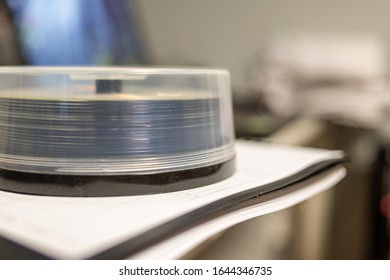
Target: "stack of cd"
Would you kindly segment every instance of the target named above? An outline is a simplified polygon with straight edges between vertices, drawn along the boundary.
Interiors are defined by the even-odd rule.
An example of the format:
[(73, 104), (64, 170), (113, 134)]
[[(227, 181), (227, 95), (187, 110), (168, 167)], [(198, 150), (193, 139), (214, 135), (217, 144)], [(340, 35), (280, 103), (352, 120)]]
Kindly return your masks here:
[(54, 195), (89, 196), (133, 194), (164, 192), (208, 184), (230, 176), (234, 170), (233, 161), (234, 157), (232, 116), (229, 77), (227, 71), (203, 69), (109, 68), (2, 67), (0, 71), (0, 188), (19, 192)]

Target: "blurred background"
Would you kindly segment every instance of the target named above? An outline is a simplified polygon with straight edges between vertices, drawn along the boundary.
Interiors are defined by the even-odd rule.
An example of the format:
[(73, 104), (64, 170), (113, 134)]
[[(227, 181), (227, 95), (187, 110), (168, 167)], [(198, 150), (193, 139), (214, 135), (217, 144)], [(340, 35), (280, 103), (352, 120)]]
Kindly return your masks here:
[(390, 26), (387, 21), (390, 2), (384, 0), (294, 1), (268, 0), (215, 0), (211, 1), (201, 0), (133, 0), (0, 0), (0, 65), (145, 65), (226, 68), (231, 73), (236, 134), (237, 138), (252, 138), (280, 143), (343, 150), (349, 154), (348, 175), (338, 186), (306, 202), (289, 209), (254, 219), (236, 226), (211, 239), (186, 257), (196, 259), (390, 259), (390, 99), (389, 76)]

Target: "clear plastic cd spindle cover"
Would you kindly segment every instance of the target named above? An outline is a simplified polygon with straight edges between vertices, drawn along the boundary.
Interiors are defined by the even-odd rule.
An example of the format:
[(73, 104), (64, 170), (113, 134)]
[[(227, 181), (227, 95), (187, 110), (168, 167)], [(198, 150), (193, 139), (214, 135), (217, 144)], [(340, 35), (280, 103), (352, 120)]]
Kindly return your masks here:
[(68, 196), (105, 196), (167, 192), (206, 185), (231, 176), (234, 171), (234, 138), (229, 73), (223, 70), (208, 69), (129, 68), (56, 67), (0, 67), (0, 189), (25, 193)]

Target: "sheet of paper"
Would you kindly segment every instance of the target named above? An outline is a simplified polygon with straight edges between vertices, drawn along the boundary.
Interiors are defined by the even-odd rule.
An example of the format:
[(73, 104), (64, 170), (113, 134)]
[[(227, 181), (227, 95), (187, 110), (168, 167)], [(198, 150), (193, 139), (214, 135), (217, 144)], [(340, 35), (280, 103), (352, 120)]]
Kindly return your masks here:
[(54, 258), (65, 259), (87, 258), (93, 255), (153, 228), (158, 225), (223, 197), (248, 189), (260, 186), (294, 174), (299, 171), (319, 161), (343, 157), (342, 152), (293, 147), (251, 142), (236, 141), (237, 171), (232, 177), (217, 183), (199, 188), (176, 192), (152, 195), (91, 198), (54, 197), (18, 194), (7, 192), (0, 192), (0, 235)]
[(325, 177), (320, 178), (307, 184), (300, 183), (306, 185), (297, 191), (272, 199), (268, 201), (244, 208), (222, 216), (221, 217), (195, 227), (167, 240), (129, 257), (129, 259), (179, 259), (189, 252), (198, 245), (214, 235), (226, 229), (239, 223), (250, 219), (256, 217), (274, 212), (293, 206), (314, 196), (330, 188), (336, 184), (345, 176), (346, 172), (344, 167), (337, 167), (337, 169), (333, 170)]

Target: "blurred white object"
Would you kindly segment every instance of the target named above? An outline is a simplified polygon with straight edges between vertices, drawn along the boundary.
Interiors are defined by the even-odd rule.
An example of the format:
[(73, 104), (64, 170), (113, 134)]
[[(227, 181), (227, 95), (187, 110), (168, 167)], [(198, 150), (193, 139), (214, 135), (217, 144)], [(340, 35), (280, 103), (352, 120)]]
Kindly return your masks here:
[(370, 82), (379, 78), (383, 78), (387, 66), (386, 51), (383, 42), (377, 37), (369, 35), (356, 35), (325, 34), (321, 35), (301, 35), (285, 37), (273, 41), (267, 55), (270, 56), (271, 63), (276, 64), (283, 68), (287, 68), (292, 75), (301, 82), (316, 82), (320, 81), (331, 82)]
[(352, 126), (357, 126), (372, 129), (378, 128), (386, 117), (385, 113), (390, 104), (390, 96), (388, 90), (373, 90), (345, 87), (324, 87), (300, 92), (295, 95), (300, 101), (300, 109), (304, 115), (318, 116), (335, 121), (342, 124)]
[(299, 113), (324, 116), (350, 123), (356, 123), (372, 127), (381, 122), (383, 109), (390, 105), (390, 100), (387, 96), (388, 92), (388, 85), (386, 79), (387, 66), (386, 47), (380, 38), (373, 35), (308, 34), (290, 35), (272, 40), (266, 50), (261, 54), (258, 65), (253, 69), (250, 82), (251, 90), (260, 94), (263, 101), (273, 114), (287, 116)]

